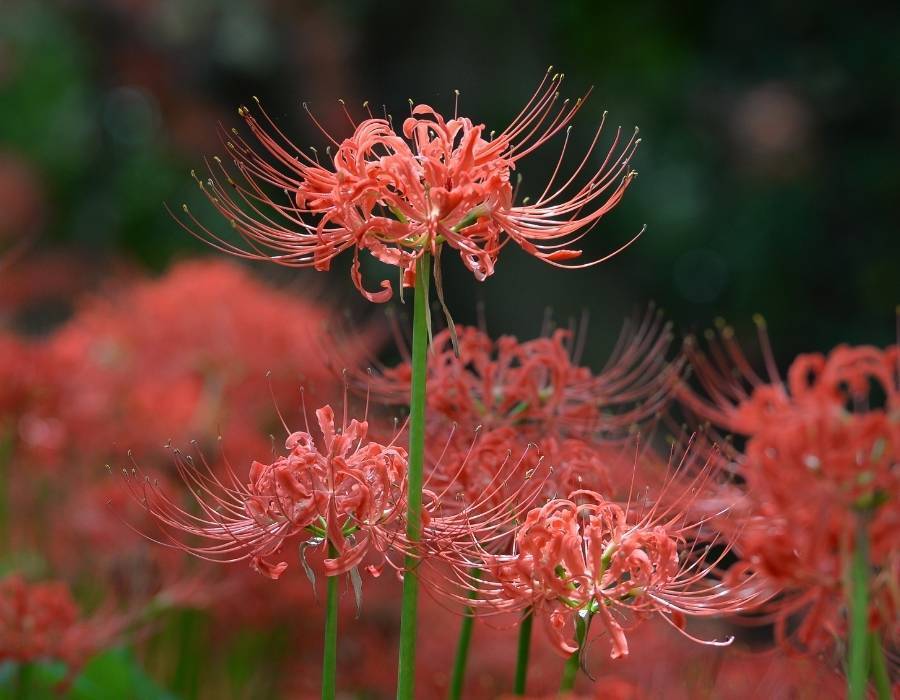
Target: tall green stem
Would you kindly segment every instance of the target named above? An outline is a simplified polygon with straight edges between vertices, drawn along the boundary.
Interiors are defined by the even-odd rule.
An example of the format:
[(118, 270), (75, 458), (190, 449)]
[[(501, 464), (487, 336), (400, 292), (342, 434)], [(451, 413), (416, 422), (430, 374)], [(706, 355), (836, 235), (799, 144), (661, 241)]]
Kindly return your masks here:
[(576, 615), (576, 641), (578, 645), (578, 649), (570, 656), (566, 663), (560, 687), (560, 693), (567, 693), (573, 690), (580, 664), (580, 656), (586, 634), (586, 622), (579, 611)]
[(199, 696), (202, 683), (201, 676), (204, 669), (196, 661), (194, 657), (195, 650), (204, 647), (204, 643), (208, 630), (207, 626), (208, 620), (204, 612), (197, 609), (179, 609), (174, 616), (174, 643), (176, 663), (170, 687), (177, 693), (179, 698), (187, 700), (196, 700)]
[[(326, 614), (322, 671), (322, 683), (321, 696), (322, 700), (334, 700), (336, 693), (337, 639), (338, 613), (338, 576), (328, 576), (327, 581)], [(339, 555), (333, 544), (329, 541), (328, 549), (329, 557), (333, 558)]]
[[(467, 606), (462, 620), (448, 698), (452, 700), (459, 700), (462, 696), (469, 649), (474, 621), (474, 610)], [(475, 599), (478, 594), (474, 584), (481, 574), (480, 569), (474, 568), (470, 571), (473, 578), (473, 586), (468, 593), (469, 599)]]
[(891, 683), (880, 638), (878, 632), (870, 632), (871, 675), (876, 689), (879, 700), (890, 700), (892, 691)]
[[(430, 255), (426, 253), (420, 257), (417, 265), (414, 304), (412, 351), (412, 376), (410, 401), (407, 512), (407, 537), (414, 547), (421, 535), (421, 505), (423, 478), (427, 347), (428, 341), (428, 308), (430, 264)], [(417, 614), (418, 578), (415, 569), (418, 561), (417, 552), (413, 549), (406, 557), (403, 584), (397, 694), (398, 700), (412, 700), (414, 693)]]
[(850, 618), (848, 668), (848, 700), (861, 700), (865, 698), (870, 668), (869, 659), (870, 641), (868, 629), (869, 595), (869, 578), (870, 570), (867, 525), (868, 519), (865, 513), (859, 514), (854, 549), (850, 566), (849, 612)]
[(524, 611), (519, 630), (517, 658), (514, 681), (514, 695), (525, 695), (532, 632), (533, 612), (531, 606)]
[(15, 697), (21, 700), (30, 700), (33, 696), (32, 680), (34, 668), (31, 663), (23, 662), (18, 665), (16, 672), (14, 686)]

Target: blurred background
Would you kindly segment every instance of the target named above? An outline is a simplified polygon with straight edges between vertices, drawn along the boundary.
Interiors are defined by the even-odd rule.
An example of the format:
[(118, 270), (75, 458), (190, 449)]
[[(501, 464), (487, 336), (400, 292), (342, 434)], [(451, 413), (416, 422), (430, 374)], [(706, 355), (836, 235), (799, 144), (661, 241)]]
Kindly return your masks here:
[[(894, 338), (894, 307), (900, 298), (900, 169), (896, 164), (900, 135), (900, 20), (895, 3), (871, 4), (864, 13), (806, 4), (723, 2), (680, 7), (661, 2), (630, 6), (567, 0), (553, 3), (462, 2), (428, 7), (360, 0), (329, 3), (226, 0), (106, 0), (46, 2), (5, 0), (0, 30), (0, 232), (9, 246), (27, 236), (31, 254), (56, 249), (82, 261), (87, 273), (115, 260), (159, 271), (176, 258), (210, 253), (173, 224), (162, 203), (191, 202), (206, 222), (219, 224), (188, 176), (206, 154), (221, 153), (215, 125), (241, 126), (235, 108), (255, 94), (298, 144), (322, 144), (300, 107), (306, 100), (331, 131), (345, 133), (338, 97), (360, 112), (364, 99), (403, 115), (409, 97), (450, 113), (455, 89), (461, 90), (460, 112), (499, 130), (518, 112), (550, 63), (567, 74), (569, 96), (595, 89), (575, 123), (575, 142), (584, 144), (605, 109), (612, 126), (641, 127), (643, 143), (634, 165), (641, 174), (621, 205), (586, 242), (589, 255), (609, 252), (647, 224), (647, 233), (626, 253), (598, 268), (561, 274), (509, 249), (493, 278), (478, 285), (447, 255), (449, 304), (460, 321), (474, 321), (477, 302), (483, 302), (492, 332), (537, 333), (545, 306), (562, 318), (590, 311), (595, 342), (601, 343), (623, 316), (653, 299), (685, 330), (704, 329), (717, 315), (748, 328), (752, 312), (765, 315), (781, 358), (843, 342), (884, 343)], [(289, 274), (300, 285), (328, 285), (341, 298), (361, 307), (342, 274), (321, 276), (305, 271)], [(551, 147), (525, 165), (523, 191), (546, 180), (555, 152)], [(257, 264), (261, 276), (279, 272)]]
[[(585, 364), (601, 366), (624, 318), (655, 301), (683, 334), (702, 331), (724, 316), (754, 350), (752, 314), (764, 314), (782, 367), (798, 352), (824, 351), (842, 342), (884, 345), (895, 340), (895, 306), (900, 300), (900, 15), (897, 3), (870, 3), (864, 11), (836, 3), (601, 3), (582, 1), (416, 3), (217, 0), (2, 0), (0, 10), (0, 325), (12, 340), (0, 347), (7, 385), (0, 399), (0, 445), (13, 446), (13, 467), (49, 485), (38, 498), (11, 491), (10, 540), (2, 570), (69, 581), (85, 610), (97, 611), (100, 597), (72, 556), (87, 540), (66, 546), (63, 535), (93, 537), (111, 552), (124, 527), (82, 518), (112, 497), (103, 489), (66, 497), (81, 519), (63, 518), (56, 553), (46, 543), (51, 526), (13, 517), (45, 509), (75, 453), (89, 472), (139, 446), (145, 462), (157, 462), (167, 437), (214, 439), (223, 422), (213, 408), (198, 419), (197, 396), (239, 406), (223, 429), (243, 458), (266, 446), (274, 423), (262, 376), (273, 368), (276, 392), (288, 404), (297, 376), (323, 374), (322, 362), (306, 362), (323, 347), (304, 340), (302, 324), (336, 309), (381, 318), (350, 286), (345, 259), (331, 275), (249, 264), (246, 275), (182, 264), (191, 259), (223, 257), (188, 236), (164, 209), (185, 202), (211, 227), (222, 225), (189, 176), (205, 156), (223, 152), (216, 126), (242, 127), (235, 108), (255, 94), (285, 132), (301, 145), (324, 145), (300, 106), (306, 101), (329, 131), (346, 134), (339, 97), (359, 116), (365, 99), (403, 116), (411, 99), (452, 113), (455, 89), (460, 91), (460, 113), (500, 130), (519, 112), (550, 65), (566, 73), (567, 97), (594, 91), (575, 121), (574, 144), (586, 147), (605, 109), (611, 127), (640, 127), (643, 143), (633, 164), (640, 174), (621, 203), (585, 241), (586, 257), (598, 257), (620, 246), (646, 225), (646, 233), (625, 252), (599, 267), (562, 273), (508, 246), (490, 280), (478, 284), (453, 255), (444, 255), (446, 295), (457, 322), (474, 323), (481, 307), (490, 332), (535, 337), (548, 309), (558, 321), (590, 315)], [(301, 574), (274, 610), (271, 589), (255, 580), (210, 613), (203, 598), (157, 582), (186, 611), (165, 619), (139, 654), (153, 682), (120, 650), (89, 667), (104, 687), (155, 697), (223, 697), (316, 696), (318, 655), (317, 616), (284, 625), (312, 597)], [(389, 696), (394, 666), (369, 652), (393, 644), (393, 593), (374, 594), (355, 636), (342, 641), (343, 682), (364, 697)], [(736, 683), (740, 669), (716, 682), (707, 679), (707, 651), (674, 653), (676, 641), (646, 643), (690, 671), (697, 689)], [(522, 164), (524, 194), (546, 182), (557, 152), (551, 146)], [(165, 357), (201, 344), (202, 383), (190, 384)], [(111, 379), (109, 347), (90, 344), (106, 333), (139, 359)], [(119, 598), (136, 597), (130, 560), (107, 562)], [(157, 647), (196, 649), (210, 643), (203, 670), (154, 652)], [(497, 677), (486, 658), (473, 662), (478, 692), (493, 698)], [(51, 348), (47, 368), (21, 360), (20, 341)], [(118, 293), (120, 280), (154, 280), (182, 262), (165, 285)], [(211, 317), (224, 318), (253, 342), (242, 346)], [(260, 672), (259, 658), (292, 674), (288, 682)], [(54, 377), (51, 388), (24, 384), (28, 372)], [(447, 685), (443, 664), (421, 697)], [(102, 358), (103, 372), (87, 373), (85, 357)], [(513, 653), (508, 643), (495, 658), (508, 669)], [(82, 682), (82, 697), (107, 697)], [(151, 326), (170, 333), (148, 341)], [(0, 692), (11, 671), (0, 666)], [(434, 658), (446, 659), (432, 638)]]

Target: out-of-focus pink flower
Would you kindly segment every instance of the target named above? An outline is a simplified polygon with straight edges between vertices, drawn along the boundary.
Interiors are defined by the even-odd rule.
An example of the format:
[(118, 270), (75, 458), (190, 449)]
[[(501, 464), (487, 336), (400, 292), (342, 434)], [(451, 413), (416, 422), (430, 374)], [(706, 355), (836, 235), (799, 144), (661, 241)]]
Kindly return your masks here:
[(66, 632), (78, 619), (78, 610), (66, 586), (59, 583), (49, 583), (30, 585), (20, 576), (9, 576), (0, 583), (0, 626), (2, 630), (0, 637), (0, 661), (12, 660), (23, 662), (52, 658), (69, 660), (73, 651), (63, 638)]
[(745, 484), (736, 531), (734, 577), (739, 578), (747, 571), (757, 572), (772, 591), (783, 591), (766, 608), (762, 621), (774, 620), (779, 638), (793, 637), (804, 649), (819, 649), (845, 634), (846, 568), (860, 528), (869, 542), (872, 569), (870, 623), (891, 637), (900, 633), (897, 624), (900, 597), (895, 584), (900, 565), (900, 474), (900, 347), (839, 346), (826, 355), (801, 355), (792, 362), (785, 382), (780, 378), (763, 332), (762, 341), (769, 376), (767, 381), (756, 375), (727, 327), (719, 344), (713, 344), (707, 356), (692, 344), (687, 348), (701, 385), (698, 391), (683, 386), (679, 396), (688, 409), (745, 439), (743, 449), (732, 448), (735, 471)]
[[(272, 397), (266, 389), (267, 380), (278, 402), (294, 402), (301, 383), (312, 401), (325, 401), (339, 394), (340, 385), (324, 357), (329, 310), (325, 305), (269, 288), (235, 265), (219, 261), (194, 261), (180, 264), (160, 279), (119, 286), (115, 294), (97, 295), (84, 302), (76, 315), (40, 346), (34, 344), (28, 361), (36, 370), (31, 385), (35, 398), (20, 417), (21, 450), (38, 462), (101, 463), (129, 448), (145, 457), (170, 439), (178, 442), (196, 439), (209, 447), (223, 434), (229, 451), (246, 459), (269, 448), (268, 436), (276, 427), (272, 420)], [(348, 346), (371, 343), (375, 335), (363, 330), (356, 340), (347, 340), (341, 352), (350, 358), (362, 352)]]
[[(571, 247), (617, 204), (635, 175), (629, 163), (639, 142), (635, 134), (619, 149), (620, 131), (597, 169), (582, 182), (576, 182), (598, 145), (602, 122), (589, 148), (570, 176), (561, 174), (570, 123), (584, 100), (558, 102), (562, 75), (548, 73), (521, 113), (499, 134), (486, 134), (486, 127), (461, 116), (447, 120), (426, 104), (414, 105), (398, 134), (391, 119), (370, 117), (358, 124), (346, 113), (354, 132), (341, 142), (322, 129), (329, 144), (327, 162), (313, 149), (309, 153), (294, 145), (260, 108), (262, 122), (244, 106), (238, 110), (263, 149), (259, 153), (235, 132), (222, 134), (237, 172), (235, 176), (217, 157), (206, 181), (196, 179), (202, 191), (241, 237), (242, 243), (232, 243), (206, 227), (184, 206), (191, 223), (184, 226), (221, 250), (249, 259), (266, 259), (288, 266), (329, 270), (332, 260), (345, 251), (353, 251), (352, 278), (357, 289), (370, 301), (385, 302), (394, 294), (391, 281), (383, 280), (377, 293), (363, 287), (359, 255), (363, 249), (382, 262), (399, 267), (401, 287), (414, 287), (416, 262), (426, 253), (433, 254), (439, 282), (439, 256), (444, 243), (458, 251), (465, 266), (481, 281), (492, 274), (500, 251), (510, 240), (541, 260), (563, 268), (582, 253)], [(519, 161), (562, 132), (566, 133), (558, 163), (549, 181), (534, 201), (515, 204), (514, 172)]]
[(100, 614), (87, 618), (81, 617), (68, 589), (64, 584), (55, 582), (29, 583), (21, 576), (14, 574), (0, 580), (0, 662), (9, 661), (28, 663), (41, 660), (63, 661), (68, 665), (70, 676), (93, 654), (110, 644), (121, 627), (121, 620)]

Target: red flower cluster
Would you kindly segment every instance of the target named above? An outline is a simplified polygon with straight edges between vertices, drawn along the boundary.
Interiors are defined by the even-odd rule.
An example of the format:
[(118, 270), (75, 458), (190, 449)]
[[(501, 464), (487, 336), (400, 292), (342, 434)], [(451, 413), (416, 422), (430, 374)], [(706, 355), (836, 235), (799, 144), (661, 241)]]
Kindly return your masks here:
[(510, 240), (545, 262), (560, 266), (582, 254), (570, 247), (618, 203), (635, 175), (629, 163), (638, 145), (637, 132), (619, 149), (620, 130), (597, 170), (579, 185), (575, 182), (596, 149), (603, 124), (597, 130), (590, 147), (572, 174), (557, 183), (568, 141), (566, 136), (553, 176), (533, 202), (514, 203), (513, 173), (519, 161), (560, 133), (566, 131), (584, 99), (558, 101), (562, 75), (548, 73), (521, 113), (501, 133), (487, 135), (485, 126), (460, 117), (447, 120), (427, 105), (415, 105), (398, 135), (391, 119), (370, 117), (357, 125), (347, 111), (354, 132), (340, 143), (309, 114), (329, 142), (329, 162), (323, 164), (314, 148), (309, 154), (291, 142), (262, 110), (263, 124), (244, 106), (238, 110), (264, 151), (258, 154), (236, 131), (222, 135), (238, 174), (234, 177), (218, 157), (207, 181), (196, 180), (208, 199), (242, 237), (244, 246), (233, 243), (206, 228), (184, 207), (193, 224), (184, 226), (222, 251), (252, 259), (266, 259), (288, 266), (328, 270), (334, 257), (353, 249), (352, 279), (355, 286), (371, 302), (385, 302), (394, 294), (391, 282), (383, 279), (380, 292), (369, 292), (363, 285), (358, 254), (364, 249), (383, 262), (399, 267), (401, 287), (414, 287), (416, 263), (424, 254), (434, 254), (437, 267), (443, 243), (459, 251), (463, 263), (480, 281), (493, 274), (499, 252)]
[[(87, 297), (75, 298), (75, 315), (42, 338), (25, 339), (9, 332), (0, 333), (0, 459), (6, 515), (0, 527), (14, 554), (39, 552), (42, 566), (66, 582), (127, 611), (197, 606), (238, 626), (242, 621), (278, 619), (284, 607), (312, 605), (313, 596), (303, 581), (282, 587), (283, 597), (263, 590), (263, 581), (249, 571), (222, 579), (174, 549), (162, 549), (136, 536), (127, 525), (146, 532), (157, 526), (102, 466), (131, 447), (143, 462), (157, 460), (165, 440), (197, 438), (202, 447), (215, 446), (221, 431), (228, 453), (264, 455), (271, 451), (269, 435), (277, 425), (272, 409), (273, 398), (283, 405), (296, 403), (300, 384), (316, 402), (341, 393), (341, 384), (324, 359), (320, 348), (334, 343), (326, 325), (333, 316), (326, 305), (263, 285), (237, 266), (221, 262), (184, 262), (157, 280), (116, 276), (110, 286)], [(354, 358), (353, 342), (371, 346), (378, 336), (365, 330), (355, 339), (342, 342), (341, 354)], [(160, 489), (171, 483), (171, 474), (160, 473)]]
[[(575, 336), (571, 331), (558, 330), (548, 336), (522, 342), (508, 335), (495, 340), (478, 328), (458, 326), (458, 355), (449, 329), (436, 334), (429, 353), (427, 406), (426, 451), (433, 466), (429, 483), (446, 490), (447, 498), (454, 503), (471, 503), (481, 498), (498, 471), (498, 465), (513, 456), (519, 470), (518, 481), (535, 471), (539, 458), (550, 470), (541, 479), (548, 497), (584, 488), (608, 493), (631, 482), (635, 457), (626, 440), (642, 424), (661, 414), (677, 384), (683, 362), (669, 362), (665, 355), (671, 338), (668, 326), (652, 308), (638, 323), (627, 323), (603, 371), (596, 373), (578, 363)], [(376, 366), (378, 371), (358, 372), (355, 382), (379, 402), (404, 405), (408, 400), (411, 369), (408, 361), (393, 367)], [(512, 479), (509, 488), (519, 488), (517, 479)]]
[[(792, 364), (785, 382), (779, 378), (765, 338), (763, 343), (770, 375), (768, 383), (755, 374), (727, 328), (723, 330), (721, 344), (713, 345), (708, 357), (690, 343), (687, 350), (704, 392), (682, 389), (679, 397), (688, 408), (722, 428), (745, 437), (743, 449), (732, 452), (745, 494), (736, 524), (736, 576), (752, 570), (761, 575), (772, 591), (782, 592), (768, 607), (783, 639), (792, 620), (802, 618), (795, 637), (802, 646), (816, 648), (845, 633), (846, 571), (860, 531), (869, 543), (872, 567), (870, 622), (884, 634), (896, 635), (900, 596), (896, 587), (900, 563), (900, 347), (839, 346), (827, 355), (800, 355)], [(723, 358), (730, 357), (737, 372), (730, 371)]]
[[(211, 261), (182, 263), (160, 280), (142, 281), (117, 289), (115, 295), (98, 295), (83, 304), (75, 316), (41, 345), (28, 348), (28, 362), (37, 375), (30, 385), (35, 398), (18, 418), (20, 446), (32, 460), (60, 464), (67, 460), (102, 462), (123, 449), (154, 453), (168, 439), (185, 442), (193, 438), (212, 445), (219, 434), (227, 436), (229, 448), (243, 455), (259, 454), (269, 446), (266, 435), (272, 431), (272, 398), (264, 389), (267, 376), (278, 401), (294, 403), (301, 382), (316, 399), (333, 396), (336, 382), (321, 353), (327, 337), (328, 310), (324, 306), (268, 288), (232, 264)], [(364, 330), (358, 338), (358, 349), (375, 337)], [(342, 351), (350, 358), (359, 352), (347, 341)]]
[(40, 660), (62, 661), (68, 665), (70, 674), (78, 668), (90, 655), (110, 642), (120, 628), (121, 622), (109, 616), (98, 615), (89, 619), (82, 619), (68, 589), (64, 584), (55, 582), (30, 584), (18, 575), (11, 575), (0, 581), (0, 662), (10, 661), (28, 663)]
[(337, 429), (330, 405), (315, 411), (323, 441), (321, 450), (309, 432), (292, 432), (284, 444), (289, 453), (270, 464), (251, 463), (248, 485), (242, 484), (229, 465), (228, 479), (220, 480), (201, 454), (199, 462), (175, 450), (175, 459), (179, 472), (203, 511), (199, 516), (171, 501), (155, 481), (129, 480), (134, 494), (162, 524), (215, 543), (190, 546), (169, 535), (163, 543), (180, 548), (207, 560), (228, 562), (249, 559), (254, 570), (276, 580), (288, 566), (286, 562), (272, 563), (267, 559), (281, 550), (286, 539), (305, 535), (307, 545), (330, 545), (329, 554), (324, 563), (328, 575), (342, 574), (358, 566), (371, 547), (383, 552), (392, 536), (390, 525), (400, 519), (405, 505), (406, 451), (397, 446), (366, 441), (368, 424), (354, 419)]
[[(668, 363), (665, 355), (671, 340), (670, 328), (652, 308), (638, 323), (627, 323), (606, 366), (597, 374), (577, 362), (574, 333), (559, 328), (552, 335), (521, 342), (510, 335), (494, 340), (485, 332), (473, 327), (457, 326), (457, 348), (453, 344), (453, 333), (447, 329), (435, 335), (429, 354), (427, 407), (434, 420), (474, 427), (480, 425), (488, 430), (507, 427), (531, 434), (618, 437), (664, 409), (679, 375), (681, 362)], [(404, 404), (408, 402), (411, 371), (409, 361), (360, 379), (377, 399), (386, 403)]]
[[(531, 609), (543, 619), (556, 648), (566, 656), (578, 650), (582, 643), (568, 640), (564, 630), (579, 617), (587, 625), (597, 619), (612, 642), (611, 659), (628, 655), (627, 621), (657, 615), (690, 638), (684, 630), (685, 617), (718, 616), (748, 608), (760, 594), (750, 586), (734, 591), (716, 574), (731, 547), (705, 520), (691, 517), (693, 502), (710, 476), (711, 462), (693, 478), (680, 486), (684, 489), (674, 496), (670, 493), (681, 476), (676, 472), (651, 502), (615, 502), (593, 491), (575, 491), (567, 499), (555, 499), (531, 510), (516, 532), (513, 553), (483, 557), (483, 565), (489, 574), (478, 587), (479, 600), (471, 604), (490, 612)], [(479, 555), (471, 548), (463, 559), (470, 568)], [(717, 645), (728, 642), (704, 642)]]

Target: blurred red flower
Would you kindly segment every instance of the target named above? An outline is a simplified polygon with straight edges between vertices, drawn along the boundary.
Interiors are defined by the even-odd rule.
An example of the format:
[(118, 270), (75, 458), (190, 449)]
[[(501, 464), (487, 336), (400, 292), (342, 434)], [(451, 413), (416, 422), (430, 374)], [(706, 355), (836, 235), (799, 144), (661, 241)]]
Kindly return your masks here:
[(66, 585), (58, 582), (29, 583), (20, 575), (14, 574), (0, 580), (0, 662), (9, 661), (28, 663), (39, 661), (61, 661), (67, 664), (69, 676), (73, 676), (88, 657), (110, 644), (122, 627), (123, 618), (100, 612), (88, 617), (81, 617)]
[(819, 649), (846, 635), (846, 571), (860, 531), (868, 542), (872, 567), (870, 624), (884, 634), (897, 637), (900, 594), (896, 585), (900, 564), (900, 347), (839, 346), (827, 354), (800, 355), (791, 365), (785, 382), (780, 378), (764, 333), (762, 341), (769, 377), (767, 382), (755, 373), (727, 327), (706, 356), (693, 343), (686, 347), (701, 386), (696, 390), (683, 386), (678, 396), (686, 407), (701, 417), (744, 438), (743, 450), (732, 446), (733, 472), (740, 478), (744, 494), (735, 523), (737, 561), (732, 572), (738, 578), (748, 571), (760, 573), (772, 591), (782, 593), (764, 608), (782, 640), (791, 635), (804, 648)]
[[(194, 439), (211, 446), (219, 434), (225, 435), (228, 450), (246, 457), (269, 449), (268, 435), (274, 431), (272, 398), (292, 406), (299, 403), (298, 389), (302, 384), (313, 400), (338, 395), (340, 383), (325, 358), (330, 310), (326, 305), (269, 288), (232, 264), (216, 261), (196, 261), (179, 264), (160, 279), (119, 286), (114, 294), (96, 295), (84, 302), (75, 316), (39, 346), (30, 348), (29, 364), (38, 369), (33, 388), (38, 397), (19, 420), (22, 448), (42, 461), (57, 464), (71, 458), (82, 464), (106, 460), (123, 448), (156, 453), (168, 439), (183, 442)], [(346, 340), (341, 352), (351, 358), (377, 336), (365, 328), (352, 340)], [(267, 376), (273, 394), (266, 391)]]

